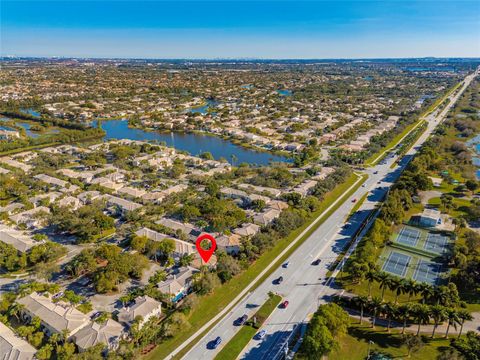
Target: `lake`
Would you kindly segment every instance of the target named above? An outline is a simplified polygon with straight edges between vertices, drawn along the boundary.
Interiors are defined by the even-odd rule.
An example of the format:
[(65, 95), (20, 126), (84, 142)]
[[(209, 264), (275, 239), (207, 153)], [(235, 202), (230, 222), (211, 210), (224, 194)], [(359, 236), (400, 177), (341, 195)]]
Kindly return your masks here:
[[(154, 131), (146, 131), (141, 129), (129, 128), (127, 120), (106, 120), (101, 122), (101, 127), (106, 133), (105, 140), (114, 139), (125, 139), (145, 141), (153, 141), (164, 142), (171, 147), (188, 152), (192, 155), (198, 155), (204, 152), (210, 152), (215, 159), (225, 158), (227, 161), (232, 162), (232, 154), (236, 157), (235, 164), (245, 163), (261, 165), (267, 165), (271, 162), (288, 162), (291, 160), (285, 157), (248, 149), (218, 137), (194, 133), (181, 133), (171, 132), (167, 133)], [(96, 127), (96, 121), (92, 124)]]
[(40, 113), (31, 108), (27, 109), (19, 109), (23, 112), (29, 115), (31, 115), (35, 117), (40, 117)]
[(282, 90), (277, 90), (277, 93), (282, 96), (290, 96), (294, 93), (290, 90), (284, 89)]
[(25, 129), (25, 132), (27, 136), (33, 138), (37, 138), (41, 135), (44, 134), (48, 134), (57, 133), (60, 131), (57, 129), (51, 129), (45, 132), (39, 133), (34, 132), (30, 130), (32, 124), (25, 122), (19, 121), (5, 117), (1, 117), (3, 118), (0, 118), (0, 121), (15, 121), (15, 124)]
[(467, 146), (468, 146), (473, 149), (479, 155), (477, 156), (472, 158), (472, 160), (473, 164), (479, 168), (479, 169), (476, 174), (478, 179), (480, 180), (480, 134), (475, 137), (471, 139), (467, 142)]
[(202, 106), (193, 107), (187, 110), (186, 112), (195, 113), (203, 115), (207, 114), (208, 111), (210, 107), (214, 107), (219, 104), (218, 103), (217, 101), (210, 99), (209, 98), (206, 102), (206, 104)]

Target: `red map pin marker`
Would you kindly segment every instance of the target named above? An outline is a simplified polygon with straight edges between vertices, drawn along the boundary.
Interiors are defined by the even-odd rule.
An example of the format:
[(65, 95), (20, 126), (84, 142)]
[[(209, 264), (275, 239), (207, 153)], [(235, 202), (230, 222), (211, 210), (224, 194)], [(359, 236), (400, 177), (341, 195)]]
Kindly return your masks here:
[[(196, 241), (196, 247), (201, 257), (204, 261), (206, 264), (209, 261), (212, 255), (216, 248), (216, 242), (215, 238), (211, 235), (206, 233), (199, 236)], [(203, 240), (209, 240), (211, 244), (210, 249), (204, 249), (200, 246)]]

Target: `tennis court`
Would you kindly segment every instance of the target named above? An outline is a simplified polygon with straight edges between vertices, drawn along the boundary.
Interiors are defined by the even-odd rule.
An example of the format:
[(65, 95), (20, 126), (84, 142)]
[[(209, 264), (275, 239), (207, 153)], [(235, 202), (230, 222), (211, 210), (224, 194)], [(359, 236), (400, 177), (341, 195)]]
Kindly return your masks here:
[(440, 264), (420, 259), (417, 266), (413, 277), (416, 281), (428, 283), (432, 285), (436, 284), (439, 278), (440, 273), (442, 268)]
[(399, 233), (397, 238), (397, 242), (403, 244), (413, 247), (417, 245), (418, 241), (420, 238), (420, 231), (416, 229), (407, 227), (403, 227)]
[(424, 249), (438, 254), (441, 254), (447, 251), (448, 237), (440, 234), (430, 233), (428, 233), (428, 235), (424, 245)]
[(388, 272), (395, 275), (404, 277), (410, 262), (411, 258), (410, 256), (393, 251), (392, 251), (389, 256), (385, 262), (383, 266), (383, 271)]

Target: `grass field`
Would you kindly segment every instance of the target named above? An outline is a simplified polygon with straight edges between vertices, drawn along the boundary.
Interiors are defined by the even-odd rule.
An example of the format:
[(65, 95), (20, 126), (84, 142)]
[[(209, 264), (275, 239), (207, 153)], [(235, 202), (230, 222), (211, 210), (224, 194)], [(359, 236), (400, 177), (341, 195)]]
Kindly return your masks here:
[[(397, 331), (393, 330), (389, 334), (384, 327), (376, 326), (375, 330), (371, 329), (369, 324), (365, 322), (362, 325), (356, 324), (350, 326), (347, 334), (339, 339), (339, 347), (328, 356), (328, 360), (363, 360), (367, 357), (369, 340), (374, 342), (370, 347), (370, 353), (375, 351), (384, 353), (393, 358), (407, 358), (408, 351), (402, 343), (402, 335)], [(435, 360), (442, 349), (449, 347), (450, 341), (442, 338), (431, 339), (428, 337), (422, 337), (425, 344), (418, 352), (412, 352), (410, 359), (417, 360)]]
[[(263, 255), (245, 271), (235, 278), (216, 289), (212, 294), (200, 298), (200, 302), (197, 308), (191, 314), (188, 320), (191, 326), (188, 331), (184, 331), (162, 343), (145, 358), (148, 359), (163, 359), (190, 337), (200, 328), (222, 310), (270, 264), (275, 261), (275, 259), (285, 248), (290, 243), (300, 234), (331, 205), (339, 198), (345, 199), (358, 189), (366, 178), (358, 182), (349, 192), (348, 189), (359, 179), (358, 175), (352, 174), (346, 181), (338, 186), (332, 191), (326, 195), (320, 207), (301, 228), (294, 231), (287, 237), (281, 240), (269, 251)], [(340, 200), (335, 206), (322, 216), (322, 219), (303, 236), (301, 240), (296, 243), (282, 258), (277, 261), (279, 265), (304, 241), (309, 237), (311, 233), (344, 202)], [(176, 356), (177, 359), (184, 355), (203, 334)], [(271, 270), (264, 275), (255, 285), (257, 286), (277, 268), (274, 265)]]
[(215, 358), (215, 360), (232, 360), (236, 359), (243, 349), (257, 332), (261, 326), (275, 309), (281, 301), (281, 297), (278, 295), (272, 295), (262, 306), (255, 315), (257, 322), (257, 329), (249, 325), (244, 325), (230, 341), (224, 347)]

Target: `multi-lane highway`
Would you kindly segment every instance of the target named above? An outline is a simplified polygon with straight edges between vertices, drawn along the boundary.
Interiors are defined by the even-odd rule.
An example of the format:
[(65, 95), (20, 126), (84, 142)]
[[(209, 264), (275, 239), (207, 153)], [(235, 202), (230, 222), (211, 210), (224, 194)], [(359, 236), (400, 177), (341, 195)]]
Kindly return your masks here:
[[(383, 198), (387, 190), (399, 176), (411, 158), (446, 115), (452, 106), (477, 73), (466, 77), (460, 90), (450, 97), (450, 103), (442, 111), (437, 110), (427, 116), (428, 128), (394, 169), (390, 166), (398, 159), (392, 154), (375, 166), (364, 171), (369, 175), (363, 186), (359, 188), (327, 219), (312, 234), (290, 257), (288, 268), (281, 267), (277, 269), (259, 286), (253, 292), (249, 293), (200, 340), (184, 357), (184, 359), (212, 359), (240, 328), (234, 325), (235, 320), (245, 314), (252, 316), (265, 301), (270, 291), (280, 294), (284, 299), (289, 301), (289, 306), (285, 309), (276, 309), (262, 328), (268, 333), (262, 340), (251, 340), (239, 357), (249, 359), (273, 359), (283, 351), (283, 346), (295, 327), (304, 322), (310, 314), (314, 312), (320, 303), (328, 301), (330, 297), (338, 291), (326, 277), (329, 266), (350, 241), (352, 236), (358, 229), (370, 213)], [(367, 199), (347, 223), (346, 220), (354, 205), (354, 199), (359, 199), (368, 192)], [(218, 336), (222, 337), (222, 344), (215, 350), (208, 349), (207, 344)], [(285, 279), (280, 285), (275, 284), (275, 280), (281, 276)], [(318, 258), (322, 260), (318, 266), (311, 263)]]

